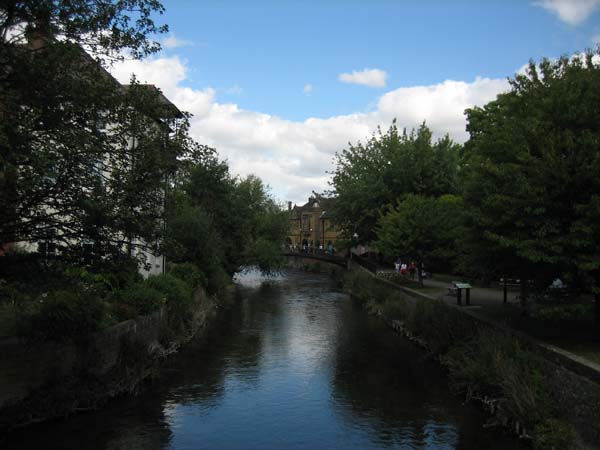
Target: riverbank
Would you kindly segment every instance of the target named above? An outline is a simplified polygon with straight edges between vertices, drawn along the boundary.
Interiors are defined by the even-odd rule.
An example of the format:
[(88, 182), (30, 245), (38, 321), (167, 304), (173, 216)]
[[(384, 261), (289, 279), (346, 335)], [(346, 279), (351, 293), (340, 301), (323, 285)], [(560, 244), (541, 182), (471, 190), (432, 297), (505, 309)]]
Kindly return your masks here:
[(226, 289), (220, 299), (207, 295), (203, 288), (198, 288), (194, 293), (192, 303), (185, 320), (181, 320), (181, 311), (175, 311), (165, 306), (151, 314), (122, 322), (80, 339), (63, 342), (49, 342), (35, 343), (16, 338), (0, 339), (0, 352), (2, 356), (2, 371), (0, 377), (0, 429), (6, 430), (101, 407), (114, 397), (137, 393), (145, 381), (151, 378), (162, 361), (208, 326), (216, 314), (218, 309), (228, 303), (230, 295)]
[(550, 360), (528, 341), (512, 334), (508, 330), (504, 332), (456, 308), (430, 299), (405, 295), (385, 282), (362, 272), (347, 272), (343, 277), (344, 289), (361, 302), (368, 311), (381, 317), (396, 329), (437, 355), (449, 374), (451, 386), (469, 400), (477, 401), (490, 412), (490, 425), (498, 425), (511, 429), (537, 449), (559, 449), (593, 448), (600, 439), (600, 386), (585, 378)]

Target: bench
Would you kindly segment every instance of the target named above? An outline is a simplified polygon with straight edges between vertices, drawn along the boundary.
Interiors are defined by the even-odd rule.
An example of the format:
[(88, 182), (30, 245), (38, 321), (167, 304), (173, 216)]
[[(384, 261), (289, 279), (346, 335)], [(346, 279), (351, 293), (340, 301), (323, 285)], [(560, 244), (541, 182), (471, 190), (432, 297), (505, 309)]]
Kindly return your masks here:
[(453, 296), (457, 296), (457, 305), (462, 305), (462, 290), (465, 290), (465, 294), (466, 305), (470, 307), (470, 289), (473, 287), (468, 283), (457, 281), (453, 281), (452, 286), (448, 288), (448, 292), (447, 295)]
[[(500, 278), (499, 283), (501, 287), (502, 285), (503, 291), (503, 304), (507, 304), (508, 292), (508, 287), (521, 287), (523, 283), (522, 279), (508, 278)], [(524, 280), (525, 284), (529, 287), (533, 287), (533, 280)]]
[(456, 286), (457, 283), (461, 283), (458, 281), (452, 281), (452, 286), (448, 287), (447, 290), (448, 290), (447, 295), (452, 296), (457, 296), (458, 294), (458, 289)]

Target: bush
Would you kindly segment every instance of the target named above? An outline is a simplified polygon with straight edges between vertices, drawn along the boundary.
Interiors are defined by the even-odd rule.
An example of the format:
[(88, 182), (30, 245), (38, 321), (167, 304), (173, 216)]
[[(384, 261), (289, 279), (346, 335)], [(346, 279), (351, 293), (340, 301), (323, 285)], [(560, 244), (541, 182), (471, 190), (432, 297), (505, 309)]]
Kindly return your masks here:
[(576, 444), (577, 438), (573, 429), (568, 425), (560, 421), (553, 419), (547, 419), (535, 427), (532, 434), (532, 442), (534, 449), (541, 450), (574, 450), (578, 448)]
[(185, 322), (191, 315), (191, 309), (193, 301), (192, 293), (192, 289), (187, 283), (169, 273), (165, 273), (160, 275), (149, 277), (145, 283), (150, 287), (156, 290), (165, 296), (167, 306), (174, 320), (180, 323)]
[[(115, 313), (123, 320), (132, 318), (138, 315), (144, 315), (152, 313), (156, 311), (166, 303), (166, 295), (144, 282), (135, 284), (119, 292), (116, 297), (116, 301), (117, 305), (114, 309)], [(120, 305), (128, 305), (128, 308)]]
[(168, 272), (171, 275), (187, 283), (192, 289), (196, 289), (197, 287), (202, 286), (206, 287), (207, 283), (207, 279), (205, 275), (196, 265), (189, 263), (183, 263), (179, 264), (175, 264), (171, 266)]
[(227, 286), (231, 283), (231, 278), (225, 271), (222, 267), (216, 265), (209, 273), (207, 287), (208, 293), (215, 295), (219, 293)]
[(110, 320), (106, 304), (98, 297), (84, 292), (62, 291), (56, 291), (38, 299), (36, 310), (23, 314), (19, 320), (18, 329), (20, 335), (35, 339), (63, 341), (72, 338), (79, 338), (96, 331), (108, 324)]
[(477, 331), (467, 316), (458, 310), (448, 306), (441, 301), (418, 301), (413, 312), (409, 318), (409, 327), (415, 334), (425, 339), (428, 343), (432, 351), (439, 353), (444, 353), (453, 346), (466, 340), (471, 338)]
[(580, 304), (560, 304), (552, 305), (535, 303), (530, 306), (530, 313), (533, 318), (543, 321), (555, 322), (570, 321), (580, 321), (592, 316), (591, 315), (592, 305)]
[(151, 288), (156, 290), (165, 296), (166, 304), (168, 305), (189, 304), (192, 296), (192, 290), (188, 284), (180, 279), (169, 273), (164, 273), (159, 275), (149, 277), (144, 283), (146, 285)]
[(408, 316), (408, 312), (406, 302), (399, 294), (395, 295), (391, 294), (392, 295), (388, 295), (382, 305), (381, 310), (384, 316), (392, 320), (405, 320)]

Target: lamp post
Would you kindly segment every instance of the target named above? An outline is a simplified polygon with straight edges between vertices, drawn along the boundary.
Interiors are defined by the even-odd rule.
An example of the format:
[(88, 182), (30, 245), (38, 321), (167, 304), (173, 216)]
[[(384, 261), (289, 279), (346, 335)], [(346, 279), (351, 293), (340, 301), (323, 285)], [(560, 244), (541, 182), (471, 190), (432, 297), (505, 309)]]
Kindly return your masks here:
[(356, 249), (358, 241), (358, 237), (359, 237), (358, 233), (354, 232), (354, 233), (352, 236), (354, 241), (353, 243), (353, 247), (351, 247), (350, 252), (350, 259), (352, 259), (352, 248), (354, 248)]

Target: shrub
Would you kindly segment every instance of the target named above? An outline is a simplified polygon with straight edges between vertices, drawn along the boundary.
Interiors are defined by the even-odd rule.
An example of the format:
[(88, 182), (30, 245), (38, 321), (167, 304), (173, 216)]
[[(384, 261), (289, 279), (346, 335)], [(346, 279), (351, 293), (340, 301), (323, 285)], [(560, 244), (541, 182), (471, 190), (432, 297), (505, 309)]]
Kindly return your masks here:
[(180, 279), (168, 273), (164, 273), (159, 275), (149, 277), (144, 283), (149, 287), (158, 291), (165, 295), (166, 304), (170, 305), (179, 304), (185, 304), (189, 303), (192, 296), (192, 290), (188, 284)]
[(437, 353), (444, 353), (455, 344), (463, 342), (473, 336), (477, 331), (470, 320), (462, 313), (454, 308), (448, 306), (441, 301), (418, 301), (413, 312), (409, 318), (409, 327), (415, 334), (425, 339), (428, 343), (433, 351)]
[(204, 273), (195, 265), (191, 263), (182, 263), (178, 264), (175, 264), (170, 267), (168, 273), (181, 280), (185, 282), (193, 289), (202, 286), (206, 287), (207, 283), (207, 279)]
[(558, 304), (552, 305), (535, 303), (530, 306), (530, 313), (533, 318), (544, 321), (556, 322), (567, 321), (577, 321), (584, 320), (591, 315), (592, 305), (580, 304)]
[(453, 347), (444, 357), (444, 362), (449, 370), (453, 387), (470, 396), (474, 394), (499, 398), (503, 396), (503, 382), (500, 367), (507, 369), (515, 354), (518, 350), (518, 343), (512, 338), (487, 330), (482, 330), (474, 338)]
[(207, 288), (208, 292), (213, 295), (218, 294), (224, 288), (231, 283), (231, 279), (230, 277), (221, 266), (217, 266), (211, 269), (208, 277)]
[(381, 310), (384, 316), (389, 319), (396, 320), (405, 320), (408, 316), (408, 312), (406, 302), (406, 300), (399, 295), (389, 294), (383, 303)]
[(560, 421), (553, 419), (548, 419), (535, 426), (532, 435), (532, 442), (534, 449), (543, 450), (574, 450), (578, 448), (576, 444), (577, 440), (576, 434), (570, 426)]
[(193, 300), (191, 287), (185, 282), (169, 273), (165, 273), (160, 275), (150, 277), (144, 282), (150, 287), (156, 290), (165, 296), (167, 306), (171, 314), (171, 318), (180, 323), (187, 321), (190, 315)]
[(121, 306), (116, 306), (115, 311), (116, 314), (126, 314), (118, 317), (124, 319), (132, 318), (131, 314), (135, 314), (133, 316), (149, 314), (156, 311), (166, 303), (166, 295), (144, 282), (135, 284), (119, 292), (116, 298), (117, 305), (120, 303), (129, 306), (129, 308), (124, 308)]
[(56, 291), (38, 299), (36, 310), (26, 313), (21, 316), (18, 327), (19, 334), (35, 339), (64, 341), (70, 338), (79, 338), (91, 333), (107, 325), (110, 319), (107, 306), (99, 297), (84, 292), (62, 291)]

